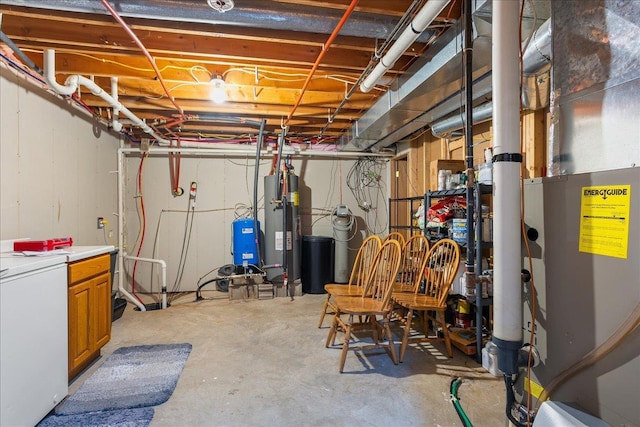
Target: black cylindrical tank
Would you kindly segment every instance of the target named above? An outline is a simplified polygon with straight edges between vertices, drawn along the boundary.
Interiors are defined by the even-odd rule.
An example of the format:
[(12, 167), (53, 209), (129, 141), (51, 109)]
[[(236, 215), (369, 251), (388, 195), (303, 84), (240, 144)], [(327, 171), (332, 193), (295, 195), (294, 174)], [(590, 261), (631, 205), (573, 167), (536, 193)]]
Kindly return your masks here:
[(301, 271), (302, 289), (304, 293), (315, 294), (320, 294), (325, 293), (324, 288), (325, 284), (333, 282), (334, 270), (334, 239), (330, 237), (316, 236), (302, 236), (301, 265)]

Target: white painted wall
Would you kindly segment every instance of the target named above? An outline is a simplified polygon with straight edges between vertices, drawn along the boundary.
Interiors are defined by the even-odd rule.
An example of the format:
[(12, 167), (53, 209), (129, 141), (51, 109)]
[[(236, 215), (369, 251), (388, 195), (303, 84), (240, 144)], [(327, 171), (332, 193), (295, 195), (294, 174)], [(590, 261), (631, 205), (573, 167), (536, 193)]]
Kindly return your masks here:
[(96, 225), (97, 217), (101, 216), (110, 221), (115, 230), (116, 221), (113, 213), (117, 211), (116, 170), (118, 138), (99, 126), (94, 126), (94, 121), (50, 94), (15, 76), (12, 72), (0, 66), (0, 240), (28, 237), (36, 239), (46, 239), (58, 237), (72, 237), (77, 245), (94, 245), (103, 244), (110, 239)]
[[(252, 204), (255, 154), (228, 157), (182, 157), (180, 185), (185, 191), (185, 196), (172, 197), (169, 175), (169, 162), (167, 157), (147, 157), (143, 167), (142, 193), (146, 219), (146, 234), (140, 256), (160, 258), (167, 262), (168, 290), (172, 290), (176, 282), (185, 228), (186, 214), (189, 204), (187, 193), (191, 182), (196, 181), (198, 186), (197, 201), (187, 260), (182, 279), (174, 290), (196, 290), (199, 279), (215, 269), (214, 274), (201, 281), (216, 277), (217, 267), (234, 262), (231, 252), (232, 240), (232, 222), (239, 216), (244, 215)], [(375, 234), (386, 234), (388, 223), (387, 209), (388, 201), (387, 181), (388, 169), (386, 160), (380, 183), (380, 191), (371, 191), (370, 203), (375, 207), (367, 213), (361, 209), (346, 184), (347, 175), (356, 160), (316, 158), (304, 158), (292, 159), (295, 174), (299, 177), (300, 203), (299, 211), (302, 223), (302, 235), (334, 236), (329, 213), (337, 204), (346, 204), (357, 218), (356, 236), (351, 243), (353, 256), (367, 232), (367, 225)], [(140, 230), (137, 203), (137, 175), (141, 158), (137, 156), (128, 156), (126, 162), (127, 167), (126, 208), (127, 252), (137, 255), (136, 236)], [(160, 291), (159, 271), (156, 267), (152, 280), (151, 266), (139, 262), (136, 271), (136, 290), (156, 293)], [(261, 159), (259, 174), (259, 219), (264, 229), (263, 179), (270, 172), (270, 157)], [(157, 236), (158, 243), (155, 254), (153, 248)], [(127, 269), (130, 276), (132, 268), (130, 264)]]
[[(64, 102), (0, 67), (0, 157), (1, 163), (0, 188), (0, 240), (27, 237), (38, 239), (71, 236), (77, 245), (117, 244), (117, 157), (118, 139)], [(199, 279), (218, 267), (231, 262), (232, 222), (252, 204), (255, 154), (230, 157), (182, 157), (180, 184), (187, 192), (191, 180), (198, 183), (197, 205), (183, 277), (176, 291), (195, 290)], [(346, 184), (347, 176), (355, 161), (351, 159), (299, 157), (292, 161), (300, 181), (300, 213), (303, 235), (333, 236), (329, 213), (337, 204), (346, 204), (356, 216), (355, 239), (349, 244), (353, 256), (364, 236), (369, 233), (387, 234), (388, 168), (386, 164), (380, 175), (380, 188), (368, 189), (366, 199), (373, 207), (368, 213), (361, 209)], [(188, 196), (173, 198), (170, 190), (169, 163), (166, 155), (146, 159), (142, 177), (147, 233), (139, 256), (164, 258), (168, 265), (168, 286), (172, 290), (177, 275), (184, 234)], [(137, 205), (137, 173), (140, 157), (131, 155), (125, 158), (125, 253), (137, 254), (136, 240), (140, 227)], [(159, 292), (159, 281), (148, 264), (139, 264), (136, 273), (136, 289), (142, 292)], [(270, 172), (271, 157), (261, 159), (259, 186), (259, 208), (263, 208), (263, 177)], [(110, 221), (105, 234), (95, 226), (98, 215)], [(132, 274), (132, 264), (127, 264), (127, 275)], [(263, 211), (259, 210), (259, 220), (264, 224)], [(158, 245), (153, 251), (157, 229)], [(159, 223), (162, 210), (182, 211), (163, 213)], [(128, 278), (125, 287), (129, 290), (131, 282)]]

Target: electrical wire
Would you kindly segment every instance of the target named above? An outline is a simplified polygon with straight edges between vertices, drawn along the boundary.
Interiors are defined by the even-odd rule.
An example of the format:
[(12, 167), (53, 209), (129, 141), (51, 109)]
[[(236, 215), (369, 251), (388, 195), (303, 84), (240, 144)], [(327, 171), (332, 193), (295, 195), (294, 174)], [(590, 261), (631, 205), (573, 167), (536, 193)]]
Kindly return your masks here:
[(358, 159), (350, 169), (347, 175), (347, 184), (358, 204), (364, 211), (368, 210), (371, 206), (371, 195), (370, 190), (379, 188), (384, 166), (384, 162), (374, 158), (367, 157)]
[(182, 244), (177, 273), (171, 292), (172, 293), (169, 298), (169, 302), (172, 302), (174, 298), (173, 296), (177, 291), (182, 280), (187, 258), (192, 232), (195, 209), (195, 204), (193, 203), (191, 197), (186, 201), (191, 204), (191, 208), (187, 210), (187, 213), (185, 219), (185, 223)]
[(366, 157), (357, 159), (347, 174), (347, 185), (357, 202), (359, 207), (363, 210), (365, 222), (367, 226), (367, 231), (371, 234), (381, 234), (385, 232), (387, 224), (386, 220), (379, 224), (380, 220), (379, 212), (376, 206), (385, 206), (384, 212), (388, 219), (387, 204), (384, 199), (384, 182), (382, 178), (386, 162), (377, 158)]

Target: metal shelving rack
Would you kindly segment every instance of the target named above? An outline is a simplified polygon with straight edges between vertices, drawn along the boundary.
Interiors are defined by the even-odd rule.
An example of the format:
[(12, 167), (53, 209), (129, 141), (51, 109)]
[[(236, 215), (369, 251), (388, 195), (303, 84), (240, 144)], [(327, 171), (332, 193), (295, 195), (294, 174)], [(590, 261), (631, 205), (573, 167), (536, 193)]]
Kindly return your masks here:
[[(388, 207), (389, 211), (389, 231), (409, 230), (409, 236), (413, 235), (415, 231), (419, 232), (421, 228), (413, 225), (413, 214), (419, 205), (414, 204), (423, 200), (423, 196), (416, 196), (418, 197), (394, 198), (389, 198), (389, 203)], [(400, 203), (405, 202), (409, 203), (409, 225), (404, 225), (392, 224), (391, 220), (392, 216), (391, 214), (393, 207), (393, 203)]]
[[(476, 308), (476, 360), (481, 364), (482, 338), (482, 315), (483, 307), (491, 305), (493, 301), (492, 297), (482, 298), (482, 284), (477, 282), (475, 292), (475, 301), (470, 301)], [(486, 242), (482, 241), (482, 216), (479, 208), (476, 213), (473, 224), (468, 228), (468, 232), (472, 232), (474, 236), (475, 266), (476, 274), (480, 274), (482, 270), (482, 249), (488, 247), (492, 247), (492, 242)], [(424, 220), (426, 231), (427, 217), (427, 212), (432, 200), (452, 196), (466, 196), (466, 188), (457, 188), (459, 189), (432, 191), (428, 191), (424, 196)], [(487, 194), (492, 194), (492, 185), (483, 184), (477, 183), (474, 190), (475, 204), (477, 208), (481, 206), (481, 196)], [(465, 244), (460, 246), (466, 247)]]
[[(492, 193), (492, 185), (476, 183), (475, 192), (475, 206), (477, 207), (474, 228), (474, 232), (476, 272), (477, 276), (482, 273), (482, 251), (483, 247), (491, 247), (493, 242), (486, 242), (482, 241), (483, 231), (482, 227), (481, 200), (482, 195)], [(475, 294), (476, 318), (476, 361), (481, 364), (482, 362), (482, 321), (483, 307), (492, 305), (493, 301), (492, 297), (482, 298), (482, 285), (479, 281), (476, 283)]]

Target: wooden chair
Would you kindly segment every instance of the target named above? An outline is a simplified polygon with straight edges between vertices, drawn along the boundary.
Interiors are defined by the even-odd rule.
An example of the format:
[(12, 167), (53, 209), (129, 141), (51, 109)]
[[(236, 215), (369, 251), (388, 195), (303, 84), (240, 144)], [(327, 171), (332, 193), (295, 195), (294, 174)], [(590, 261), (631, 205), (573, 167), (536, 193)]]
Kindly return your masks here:
[[(394, 310), (394, 316), (398, 318), (404, 327), (404, 331), (400, 348), (399, 359), (402, 363), (408, 342), (444, 341), (448, 356), (452, 358), (452, 351), (450, 338), (445, 318), (446, 302), (449, 291), (457, 272), (460, 260), (460, 250), (458, 244), (450, 239), (442, 239), (433, 245), (428, 254), (425, 272), (425, 284), (416, 288), (414, 292), (395, 292), (392, 296), (392, 300), (400, 310)], [(424, 337), (410, 337), (411, 333), (414, 312), (419, 314), (424, 332)], [(429, 323), (433, 326), (433, 332), (430, 336)], [(438, 334), (440, 330), (442, 334), (442, 339)]]
[(335, 307), (332, 302), (332, 298), (337, 295), (349, 295), (358, 296), (362, 295), (365, 283), (374, 259), (382, 244), (380, 237), (373, 235), (366, 238), (361, 245), (355, 258), (348, 285), (331, 283), (324, 286), (327, 295), (323, 305), (321, 316), (318, 325), (319, 329), (321, 327), (326, 314), (335, 314)]
[(424, 235), (421, 234), (410, 237), (403, 246), (402, 255), (402, 260), (401, 265), (396, 282), (394, 286), (393, 292), (414, 292), (421, 282), (424, 277), (424, 272), (427, 260), (427, 256), (429, 249), (429, 241)]
[[(388, 352), (394, 364), (398, 364), (394, 341), (389, 325), (392, 308), (391, 296), (393, 284), (397, 275), (401, 260), (401, 246), (396, 240), (389, 240), (382, 245), (376, 256), (366, 283), (363, 295), (359, 297), (347, 296), (338, 296), (334, 297), (335, 313), (332, 325), (327, 337), (326, 346), (334, 345), (337, 331), (339, 327), (344, 331), (344, 338), (339, 367), (339, 372), (343, 371), (353, 328), (368, 327), (372, 330), (374, 347), (382, 347)], [(379, 339), (380, 329), (389, 341), (387, 345), (380, 344)], [(364, 322), (353, 322), (356, 316), (360, 319), (368, 319)], [(343, 319), (342, 315), (348, 315), (348, 320)]]
[(399, 232), (391, 232), (382, 240), (382, 244), (389, 240), (396, 240), (400, 243), (401, 249), (404, 245), (406, 240), (403, 234)]

